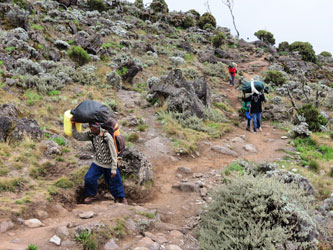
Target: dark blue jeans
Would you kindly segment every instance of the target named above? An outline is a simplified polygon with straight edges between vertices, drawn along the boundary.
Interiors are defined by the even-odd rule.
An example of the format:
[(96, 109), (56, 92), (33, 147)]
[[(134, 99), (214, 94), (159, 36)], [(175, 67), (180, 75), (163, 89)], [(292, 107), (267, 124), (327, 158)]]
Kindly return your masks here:
[(255, 133), (257, 129), (260, 128), (261, 124), (261, 112), (257, 113), (253, 113), (252, 115), (253, 119), (254, 131)]
[(111, 169), (103, 168), (94, 163), (92, 163), (88, 171), (85, 176), (85, 192), (87, 196), (93, 196), (97, 194), (98, 180), (103, 173), (104, 177), (104, 178), (109, 188), (110, 192), (114, 198), (124, 198), (125, 196), (124, 190), (119, 170), (117, 168), (117, 173), (115, 177), (111, 179)]

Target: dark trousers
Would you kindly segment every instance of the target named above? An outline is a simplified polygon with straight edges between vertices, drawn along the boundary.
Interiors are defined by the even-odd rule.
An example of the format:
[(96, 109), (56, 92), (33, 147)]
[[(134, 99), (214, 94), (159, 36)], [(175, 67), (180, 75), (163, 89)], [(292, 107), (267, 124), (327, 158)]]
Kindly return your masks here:
[(253, 113), (252, 115), (253, 119), (254, 131), (255, 133), (257, 129), (261, 127), (261, 112), (257, 113)]
[(117, 173), (115, 177), (111, 179), (111, 169), (103, 168), (94, 163), (92, 163), (88, 171), (85, 176), (85, 192), (87, 196), (93, 196), (97, 194), (98, 180), (103, 173), (104, 177), (104, 178), (109, 188), (110, 192), (114, 198), (124, 198), (125, 196), (124, 190), (119, 170), (117, 168)]

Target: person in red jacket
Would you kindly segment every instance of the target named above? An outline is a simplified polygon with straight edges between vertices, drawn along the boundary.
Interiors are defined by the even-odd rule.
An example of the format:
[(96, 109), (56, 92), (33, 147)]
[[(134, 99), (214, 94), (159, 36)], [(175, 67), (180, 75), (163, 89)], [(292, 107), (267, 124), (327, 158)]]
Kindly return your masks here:
[(230, 82), (230, 83), (233, 87), (234, 86), (235, 74), (236, 76), (237, 70), (237, 64), (235, 63), (233, 63), (229, 65), (228, 69), (230, 77), (229, 76)]

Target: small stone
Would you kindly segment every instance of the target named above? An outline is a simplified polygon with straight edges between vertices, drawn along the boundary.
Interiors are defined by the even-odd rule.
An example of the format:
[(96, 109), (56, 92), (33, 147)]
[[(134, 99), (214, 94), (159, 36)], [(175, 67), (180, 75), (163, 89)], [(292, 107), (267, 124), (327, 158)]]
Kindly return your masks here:
[(6, 221), (4, 221), (0, 223), (0, 233), (2, 233), (6, 232), (14, 227), (14, 225), (12, 221), (10, 220)]
[(74, 248), (76, 246), (76, 242), (69, 240), (64, 240), (61, 245), (62, 245), (62, 247), (70, 249)]
[(217, 145), (215, 146), (214, 146), (210, 149), (212, 150), (222, 154), (231, 155), (236, 157), (238, 156), (238, 152), (237, 154), (236, 152), (232, 150), (227, 147), (223, 146), (219, 146)]
[(281, 136), (281, 139), (285, 140), (289, 138), (286, 136)]
[(294, 169), (293, 167), (292, 172), (296, 173), (298, 171), (295, 167)]
[(176, 245), (171, 244), (166, 246), (166, 250), (182, 250), (182, 248), (180, 248), (180, 247)]
[(119, 249), (119, 247), (115, 242), (113, 239), (109, 240), (104, 246), (104, 250), (114, 250)]
[(243, 146), (244, 149), (249, 152), (253, 153), (257, 153), (257, 151), (254, 145), (252, 144), (247, 144)]
[(184, 183), (179, 183), (179, 189), (184, 192), (197, 192), (198, 190), (198, 185), (192, 182), (188, 182)]
[(177, 170), (178, 172), (186, 174), (191, 174), (192, 170), (190, 168), (186, 167), (179, 167)]
[(52, 243), (56, 244), (58, 246), (62, 245), (61, 244), (61, 238), (56, 235), (54, 235), (49, 241)]
[(138, 247), (134, 248), (134, 250), (151, 250), (149, 248), (145, 247)]
[(65, 226), (61, 226), (57, 228), (56, 233), (58, 235), (62, 238), (65, 238), (69, 236), (69, 231), (67, 227)]
[(203, 197), (207, 196), (208, 192), (207, 188), (204, 187), (200, 189), (200, 195)]
[(83, 212), (79, 214), (79, 217), (82, 219), (89, 219), (95, 216), (95, 213), (92, 211), (86, 211), (88, 212)]
[(41, 210), (37, 210), (36, 213), (37, 216), (41, 219), (45, 219), (49, 217), (49, 214), (45, 211)]
[(30, 228), (34, 228), (39, 227), (43, 225), (41, 221), (37, 219), (28, 219), (30, 220), (26, 220), (24, 221), (24, 225), (25, 225)]
[(177, 230), (172, 230), (169, 234), (171, 237), (180, 238), (183, 236), (183, 233)]

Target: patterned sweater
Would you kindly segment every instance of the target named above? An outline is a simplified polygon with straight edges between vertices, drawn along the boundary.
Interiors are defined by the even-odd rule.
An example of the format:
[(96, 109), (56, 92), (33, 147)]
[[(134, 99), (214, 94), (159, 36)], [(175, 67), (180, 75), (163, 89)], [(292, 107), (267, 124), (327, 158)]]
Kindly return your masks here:
[(106, 130), (102, 129), (99, 135), (95, 135), (93, 134), (89, 131), (84, 133), (80, 133), (76, 131), (76, 126), (73, 126), (72, 133), (74, 138), (80, 141), (92, 141), (93, 146), (95, 151), (94, 162), (95, 163), (101, 167), (106, 168), (110, 168), (112, 169), (112, 173), (116, 173), (115, 172), (117, 168), (117, 154), (115, 146), (113, 137)]

